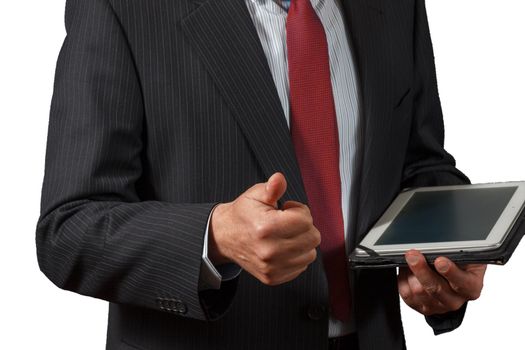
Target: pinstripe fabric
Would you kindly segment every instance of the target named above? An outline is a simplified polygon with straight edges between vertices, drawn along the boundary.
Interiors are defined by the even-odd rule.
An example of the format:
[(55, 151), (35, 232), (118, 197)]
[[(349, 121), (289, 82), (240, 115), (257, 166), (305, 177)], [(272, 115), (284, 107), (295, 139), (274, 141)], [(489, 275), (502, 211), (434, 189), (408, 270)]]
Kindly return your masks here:
[[(341, 184), (341, 205), (343, 216), (345, 236), (348, 242), (352, 236), (349, 219), (352, 208), (350, 201), (356, 195), (352, 195), (354, 175), (357, 169), (356, 155), (362, 136), (359, 125), (359, 100), (355, 66), (350, 49), (340, 3), (336, 0), (312, 0), (312, 6), (323, 24), (327, 38), (330, 62), (330, 72), (334, 97), (339, 135), (339, 164)], [(283, 109), (288, 126), (290, 125), (289, 88), (286, 39), (286, 23), (287, 13), (276, 0), (246, 0), (247, 6), (262, 44)], [(336, 337), (355, 331), (355, 325), (352, 321), (345, 324), (334, 318), (330, 318), (329, 329), (329, 337)], [(351, 244), (347, 243), (347, 250)]]
[[(67, 0), (65, 19), (67, 35), (58, 58), (50, 114), (41, 214), (37, 226), (36, 241), (39, 267), (58, 287), (110, 301), (107, 349), (327, 349), (328, 322), (326, 280), (319, 259), (294, 281), (277, 287), (266, 287), (245, 273), (215, 291), (197, 292), (204, 231), (213, 204), (232, 200), (250, 186), (264, 180), (276, 170), (284, 173), (290, 184), (282, 200), (306, 201), (283, 110), (265, 55), (244, 0)], [(423, 0), (346, 0), (344, 7), (355, 52), (364, 116), (363, 156), (356, 186), (356, 213), (349, 219), (357, 227), (355, 240), (371, 226), (402, 186), (455, 183), (468, 181), (454, 166), (454, 160), (443, 148), (443, 127)], [(404, 346), (394, 270), (385, 270), (356, 274), (356, 319), (361, 350), (400, 349)], [(435, 328), (447, 329), (443, 324), (432, 323)]]

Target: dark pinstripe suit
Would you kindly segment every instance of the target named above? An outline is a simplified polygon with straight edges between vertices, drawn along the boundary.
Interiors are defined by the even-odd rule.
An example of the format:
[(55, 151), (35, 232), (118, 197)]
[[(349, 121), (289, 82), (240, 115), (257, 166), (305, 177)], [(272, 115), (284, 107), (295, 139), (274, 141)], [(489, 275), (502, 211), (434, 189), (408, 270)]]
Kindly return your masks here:
[[(284, 173), (290, 185), (281, 202), (292, 199), (307, 202), (282, 108), (260, 43), (243, 0), (67, 0), (65, 21), (68, 34), (58, 59), (50, 119), (41, 215), (37, 229), (38, 261), (43, 272), (59, 287), (110, 301), (107, 349), (323, 349), (327, 347), (327, 288), (323, 269), (319, 260), (295, 281), (276, 287), (266, 287), (246, 273), (216, 291), (197, 292), (203, 235), (210, 208), (217, 202), (231, 201), (254, 183), (265, 181), (276, 170)], [(469, 180), (455, 168), (453, 158), (443, 150), (443, 125), (424, 4), (422, 0), (344, 0), (344, 4), (360, 76), (365, 125), (358, 206), (355, 222), (358, 235), (364, 234), (402, 187), (459, 183)], [(361, 349), (402, 349), (404, 345), (394, 269), (360, 273), (356, 278), (355, 306)], [(462, 315), (451, 314), (447, 319), (427, 319), (438, 332), (456, 328)]]

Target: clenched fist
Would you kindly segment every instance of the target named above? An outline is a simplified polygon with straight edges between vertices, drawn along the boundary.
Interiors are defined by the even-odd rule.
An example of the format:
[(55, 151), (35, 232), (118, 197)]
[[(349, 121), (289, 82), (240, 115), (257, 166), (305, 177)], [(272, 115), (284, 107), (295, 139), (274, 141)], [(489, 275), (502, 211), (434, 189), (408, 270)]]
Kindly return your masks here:
[(282, 209), (277, 209), (277, 202), (286, 191), (286, 181), (282, 173), (274, 173), (267, 182), (254, 185), (232, 202), (220, 204), (216, 207), (212, 215), (209, 232), (209, 257), (214, 264), (234, 262), (240, 266), (263, 283), (269, 285), (278, 285), (294, 279), (305, 270), (316, 258), (316, 248), (320, 243), (321, 239), (320, 232), (313, 226), (313, 220), (308, 207), (300, 202), (288, 201), (283, 204)]

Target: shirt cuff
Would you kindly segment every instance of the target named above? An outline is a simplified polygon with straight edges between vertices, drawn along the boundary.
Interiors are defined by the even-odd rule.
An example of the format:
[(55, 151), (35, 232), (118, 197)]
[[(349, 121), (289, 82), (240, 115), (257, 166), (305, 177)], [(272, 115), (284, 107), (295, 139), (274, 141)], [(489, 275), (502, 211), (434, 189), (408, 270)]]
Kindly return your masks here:
[(437, 335), (452, 331), (460, 326), (464, 318), (468, 302), (465, 302), (463, 306), (458, 310), (438, 315), (424, 316), (427, 322), (433, 329), (435, 335)]
[(212, 209), (209, 215), (207, 223), (204, 237), (202, 257), (202, 262), (200, 271), (198, 291), (209, 289), (220, 289), (221, 285), (221, 282), (231, 280), (237, 277), (242, 270), (237, 264), (231, 263), (219, 265), (215, 267), (208, 257), (208, 235), (210, 222), (215, 206)]

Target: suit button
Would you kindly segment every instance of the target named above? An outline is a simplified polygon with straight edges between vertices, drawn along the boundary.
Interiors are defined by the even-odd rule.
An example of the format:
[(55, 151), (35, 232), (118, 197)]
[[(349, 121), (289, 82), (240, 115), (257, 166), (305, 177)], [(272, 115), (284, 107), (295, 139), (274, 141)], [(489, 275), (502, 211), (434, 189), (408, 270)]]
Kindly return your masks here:
[(187, 307), (185, 303), (181, 301), (177, 301), (175, 304), (175, 311), (181, 314), (186, 314), (187, 312)]
[(163, 298), (158, 297), (157, 300), (157, 304), (161, 310), (166, 310), (168, 306), (165, 299)]
[(178, 299), (175, 299), (159, 297), (157, 299), (157, 303), (160, 309), (164, 311), (174, 312), (175, 313), (182, 314), (186, 314), (188, 310), (187, 305), (182, 301)]
[(312, 320), (317, 321), (324, 317), (325, 315), (326, 309), (323, 305), (319, 304), (312, 304), (308, 306), (307, 312), (308, 318)]

